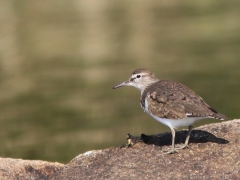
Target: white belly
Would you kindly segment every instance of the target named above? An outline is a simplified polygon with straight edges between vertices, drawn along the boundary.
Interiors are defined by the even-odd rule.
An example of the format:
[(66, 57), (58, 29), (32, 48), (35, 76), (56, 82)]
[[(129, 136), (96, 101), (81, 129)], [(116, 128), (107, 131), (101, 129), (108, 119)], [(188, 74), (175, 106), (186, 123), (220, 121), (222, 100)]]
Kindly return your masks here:
[(196, 122), (200, 120), (208, 118), (209, 117), (191, 117), (183, 119), (179, 119), (175, 120), (171, 119), (167, 119), (158, 117), (151, 114), (148, 115), (150, 115), (155, 119), (161, 123), (171, 128), (176, 129), (180, 127), (188, 126), (192, 125)]
[(210, 118), (212, 117), (190, 117), (183, 119), (171, 119), (161, 118), (152, 114), (148, 111), (148, 103), (146, 99), (145, 101), (145, 107), (144, 111), (147, 113), (159, 122), (171, 128), (172, 129), (176, 129), (180, 127), (188, 126), (192, 125), (196, 122), (203, 119)]

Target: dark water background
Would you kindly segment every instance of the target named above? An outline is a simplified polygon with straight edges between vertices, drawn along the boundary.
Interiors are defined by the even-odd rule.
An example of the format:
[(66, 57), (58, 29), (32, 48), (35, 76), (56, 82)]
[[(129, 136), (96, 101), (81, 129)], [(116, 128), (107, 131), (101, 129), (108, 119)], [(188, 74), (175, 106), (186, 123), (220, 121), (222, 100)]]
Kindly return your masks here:
[[(115, 85), (127, 79), (133, 70), (139, 67), (149, 68), (160, 79), (168, 79), (180, 82), (186, 85), (202, 96), (211, 106), (232, 119), (240, 117), (239, 99), (240, 87), (240, 1), (217, 1), (165, 0), (161, 1), (153, 0), (148, 1), (106, 0), (31, 1), (27, 0), (9, 0), (0, 2), (0, 145), (0, 156), (5, 157), (46, 160), (50, 161), (67, 162), (77, 155), (89, 150), (105, 148), (113, 146), (119, 146), (125, 143), (126, 134), (140, 135), (141, 133), (152, 134), (169, 131), (169, 128), (159, 123), (143, 112), (139, 104), (140, 91), (129, 87), (114, 90), (110, 89)], [(215, 120), (204, 120), (202, 124), (219, 121)]]

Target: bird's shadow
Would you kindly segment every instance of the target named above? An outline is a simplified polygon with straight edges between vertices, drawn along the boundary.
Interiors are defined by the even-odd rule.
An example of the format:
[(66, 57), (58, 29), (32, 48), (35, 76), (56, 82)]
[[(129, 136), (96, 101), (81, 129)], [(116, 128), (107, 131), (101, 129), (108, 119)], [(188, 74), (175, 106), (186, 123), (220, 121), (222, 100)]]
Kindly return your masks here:
[[(130, 134), (127, 135), (128, 143), (127, 145), (130, 146), (140, 141), (141, 141), (147, 144), (153, 144), (157, 146), (171, 145), (172, 141), (172, 134), (169, 132), (164, 132), (166, 133), (162, 133), (154, 135), (149, 135), (141, 134), (141, 136), (134, 136)], [(189, 143), (204, 143), (211, 142), (221, 144), (225, 144), (229, 143), (229, 141), (225, 139), (217, 137), (211, 133), (201, 130), (192, 130), (192, 132), (190, 138)], [(175, 143), (178, 144), (184, 143), (187, 136), (188, 132), (187, 130), (183, 130), (181, 131), (177, 131), (175, 137)]]

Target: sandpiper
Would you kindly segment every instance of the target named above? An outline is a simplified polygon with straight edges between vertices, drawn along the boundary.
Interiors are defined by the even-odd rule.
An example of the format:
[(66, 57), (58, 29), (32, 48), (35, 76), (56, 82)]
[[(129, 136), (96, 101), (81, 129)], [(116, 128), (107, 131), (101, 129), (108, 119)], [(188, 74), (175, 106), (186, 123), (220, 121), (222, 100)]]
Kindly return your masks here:
[[(171, 153), (180, 152), (177, 150), (187, 148), (188, 144), (193, 125), (194, 123), (200, 120), (208, 118), (213, 118), (221, 120), (226, 120), (227, 118), (225, 115), (218, 113), (215, 109), (210, 106), (198, 95), (193, 91), (184, 85), (179, 83), (167, 80), (160, 80), (152, 73), (146, 69), (142, 68), (134, 70), (129, 79), (113, 87), (115, 89), (124, 86), (133, 86), (141, 91), (140, 104), (144, 111), (158, 121), (167, 126), (171, 129), (172, 135), (172, 145), (170, 150), (167, 150), (167, 153)], [(175, 129), (185, 126), (188, 126), (189, 131), (186, 139), (184, 145), (179, 147), (175, 147)]]

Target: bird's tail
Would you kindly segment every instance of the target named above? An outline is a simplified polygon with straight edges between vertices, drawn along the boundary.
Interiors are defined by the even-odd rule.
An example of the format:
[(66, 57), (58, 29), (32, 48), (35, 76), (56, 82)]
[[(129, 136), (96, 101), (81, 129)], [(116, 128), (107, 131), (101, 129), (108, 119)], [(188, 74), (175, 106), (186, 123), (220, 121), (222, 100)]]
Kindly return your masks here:
[(225, 115), (220, 113), (214, 113), (213, 117), (220, 120), (227, 120), (229, 118)]
[(214, 114), (212, 116), (213, 118), (221, 120), (226, 120), (229, 118), (227, 116), (216, 111), (213, 107), (209, 107), (209, 108)]

